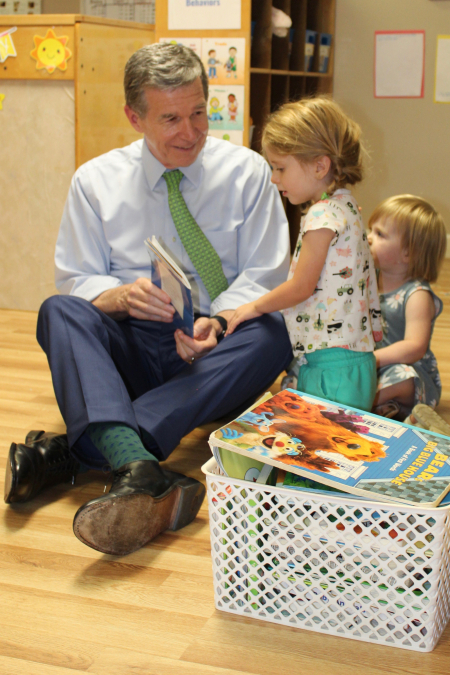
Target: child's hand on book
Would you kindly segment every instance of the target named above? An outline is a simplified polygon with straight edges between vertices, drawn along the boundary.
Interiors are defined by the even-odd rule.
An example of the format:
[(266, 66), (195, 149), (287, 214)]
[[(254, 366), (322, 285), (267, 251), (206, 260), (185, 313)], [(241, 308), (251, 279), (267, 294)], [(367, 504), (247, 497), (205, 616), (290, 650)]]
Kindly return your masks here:
[(237, 308), (231, 318), (228, 322), (228, 327), (225, 335), (227, 336), (233, 332), (239, 324), (245, 321), (262, 316), (262, 312), (258, 311), (256, 308), (256, 302), (252, 302), (241, 306)]

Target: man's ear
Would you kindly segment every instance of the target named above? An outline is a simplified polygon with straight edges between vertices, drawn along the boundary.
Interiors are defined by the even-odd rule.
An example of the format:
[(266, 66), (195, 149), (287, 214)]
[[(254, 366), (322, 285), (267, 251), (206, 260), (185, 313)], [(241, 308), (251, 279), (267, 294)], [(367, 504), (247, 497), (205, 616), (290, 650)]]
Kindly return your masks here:
[(137, 113), (127, 105), (124, 106), (124, 111), (130, 123), (135, 130), (139, 133), (144, 133), (142, 127), (141, 123), (141, 119)]
[(315, 160), (316, 164), (316, 177), (320, 180), (326, 177), (330, 170), (331, 166), (331, 161), (329, 157), (325, 155), (319, 157)]

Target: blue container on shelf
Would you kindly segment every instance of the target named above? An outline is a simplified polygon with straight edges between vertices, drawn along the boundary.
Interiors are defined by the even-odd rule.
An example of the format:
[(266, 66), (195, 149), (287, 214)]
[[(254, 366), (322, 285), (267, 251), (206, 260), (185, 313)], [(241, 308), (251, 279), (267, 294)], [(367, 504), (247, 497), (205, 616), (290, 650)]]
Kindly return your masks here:
[(289, 34), (289, 55), (290, 55), (292, 51), (292, 47), (294, 40), (295, 29), (291, 28), (290, 27)]
[(305, 41), (304, 64), (304, 72), (310, 72), (312, 71), (314, 56), (315, 46), (317, 38), (317, 32), (312, 30), (306, 29)]
[(332, 35), (327, 33), (321, 33), (319, 40), (319, 73), (328, 73), (329, 60), (331, 49)]

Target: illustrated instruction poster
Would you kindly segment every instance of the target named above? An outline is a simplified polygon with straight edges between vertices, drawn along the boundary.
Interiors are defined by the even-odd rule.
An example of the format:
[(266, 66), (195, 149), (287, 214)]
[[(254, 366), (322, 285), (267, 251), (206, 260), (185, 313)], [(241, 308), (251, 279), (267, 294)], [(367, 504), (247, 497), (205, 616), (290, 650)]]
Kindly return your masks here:
[(210, 129), (219, 131), (232, 130), (243, 130), (244, 126), (244, 91), (245, 89), (243, 85), (235, 86), (210, 86), (207, 110)]
[(450, 35), (439, 35), (437, 39), (436, 67), (435, 82), (435, 88), (434, 101), (440, 103), (450, 103)]
[(209, 79), (210, 84), (245, 84), (245, 38), (202, 38), (202, 60)]
[(229, 141), (237, 145), (243, 145), (245, 80), (245, 54), (246, 42), (245, 38), (212, 38), (168, 37), (159, 39), (163, 43), (182, 44), (192, 49), (202, 59), (209, 81), (209, 95), (207, 109), (210, 135)]
[(425, 31), (376, 31), (375, 36), (375, 98), (424, 98), (424, 66), (425, 44)]
[(168, 30), (175, 30), (241, 29), (241, 0), (168, 0)]

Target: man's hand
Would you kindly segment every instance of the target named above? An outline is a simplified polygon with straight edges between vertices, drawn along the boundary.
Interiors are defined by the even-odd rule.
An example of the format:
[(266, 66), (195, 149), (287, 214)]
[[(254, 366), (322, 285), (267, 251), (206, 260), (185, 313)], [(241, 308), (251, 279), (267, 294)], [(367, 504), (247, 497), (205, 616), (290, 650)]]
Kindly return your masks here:
[[(217, 345), (217, 337), (222, 333), (222, 326), (217, 320), (206, 317), (201, 317), (194, 323), (194, 338), (188, 336), (180, 330), (175, 331), (175, 337), (177, 352), (180, 357), (188, 363), (191, 363), (212, 351)], [(231, 310), (225, 310), (220, 313), (226, 320), (234, 312)]]
[(236, 328), (239, 324), (245, 321), (262, 316), (263, 313), (257, 310), (255, 301), (241, 306), (235, 310), (231, 318), (228, 322), (228, 326), (226, 334), (227, 335), (231, 334)]
[(178, 329), (175, 332), (176, 349), (179, 356), (188, 363), (192, 363), (196, 359), (209, 353), (217, 344), (217, 332), (213, 321), (209, 318), (205, 317), (201, 317), (194, 323), (194, 334), (193, 338), (189, 337), (182, 331)]
[(131, 284), (126, 284), (114, 289), (106, 291), (93, 300), (93, 304), (110, 316), (117, 320), (125, 319), (129, 316), (142, 320), (157, 321), (168, 323), (172, 322), (175, 311), (168, 294), (155, 285), (149, 279), (141, 277)]

